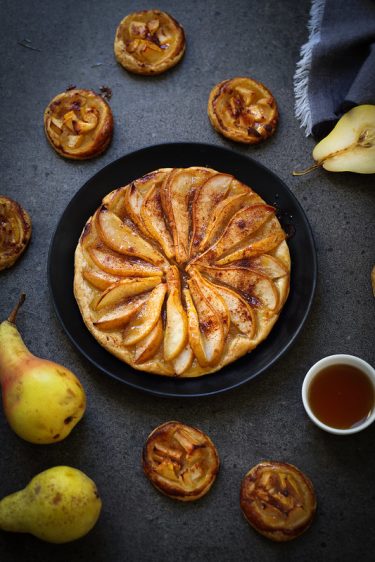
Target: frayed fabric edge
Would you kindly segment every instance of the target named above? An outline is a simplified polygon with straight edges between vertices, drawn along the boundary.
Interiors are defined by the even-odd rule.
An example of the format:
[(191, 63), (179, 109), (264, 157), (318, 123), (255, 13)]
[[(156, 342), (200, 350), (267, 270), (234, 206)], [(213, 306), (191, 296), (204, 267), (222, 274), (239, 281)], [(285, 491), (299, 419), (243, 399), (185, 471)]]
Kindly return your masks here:
[(309, 39), (300, 49), (300, 59), (297, 64), (293, 80), (295, 101), (295, 116), (300, 122), (300, 126), (305, 128), (305, 135), (308, 136), (312, 134), (312, 120), (311, 109), (308, 94), (309, 79), (312, 60), (312, 54), (314, 46), (319, 43), (320, 39), (321, 26), (325, 5), (325, 0), (313, 0), (311, 6), (310, 15), (308, 23)]

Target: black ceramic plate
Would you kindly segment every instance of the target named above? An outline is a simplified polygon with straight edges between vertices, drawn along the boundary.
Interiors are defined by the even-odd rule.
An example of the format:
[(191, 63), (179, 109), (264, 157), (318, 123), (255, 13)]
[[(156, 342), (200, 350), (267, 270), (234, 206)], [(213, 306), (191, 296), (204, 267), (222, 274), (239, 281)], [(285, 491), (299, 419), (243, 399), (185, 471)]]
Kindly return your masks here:
[[(138, 389), (157, 395), (180, 397), (202, 396), (216, 394), (239, 386), (265, 371), (289, 348), (301, 330), (310, 309), (315, 289), (317, 272), (315, 247), (309, 223), (298, 201), (283, 182), (273, 173), (252, 159), (224, 148), (196, 143), (177, 143), (152, 146), (127, 155), (108, 165), (88, 181), (75, 195), (63, 213), (52, 240), (49, 253), (48, 272), (51, 293), (57, 314), (67, 334), (82, 354), (104, 373)], [(164, 377), (135, 370), (114, 357), (98, 344), (84, 325), (73, 294), (74, 252), (83, 227), (89, 217), (96, 210), (105, 194), (155, 169), (163, 167), (186, 167), (195, 165), (211, 167), (222, 172), (230, 173), (253, 188), (266, 202), (277, 206), (279, 218), (284, 228), (291, 235), (288, 241), (292, 264), (290, 295), (275, 326), (266, 340), (250, 353), (214, 374), (194, 379), (181, 379)]]

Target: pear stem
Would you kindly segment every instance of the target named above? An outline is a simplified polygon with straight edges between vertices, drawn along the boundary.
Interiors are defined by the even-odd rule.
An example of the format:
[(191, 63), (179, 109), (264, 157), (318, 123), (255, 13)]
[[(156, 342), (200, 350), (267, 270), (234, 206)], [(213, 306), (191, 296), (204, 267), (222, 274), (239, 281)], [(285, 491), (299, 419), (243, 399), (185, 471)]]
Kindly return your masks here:
[(323, 163), (323, 161), (320, 161), (305, 169), (306, 170), (298, 171), (293, 171), (292, 174), (294, 176), (301, 176), (307, 174), (316, 169), (320, 167)]
[(17, 304), (14, 308), (10, 314), (8, 318), (8, 321), (14, 324), (15, 324), (17, 314), (19, 309), (23, 304), (25, 300), (26, 296), (25, 293), (21, 293), (19, 300)]

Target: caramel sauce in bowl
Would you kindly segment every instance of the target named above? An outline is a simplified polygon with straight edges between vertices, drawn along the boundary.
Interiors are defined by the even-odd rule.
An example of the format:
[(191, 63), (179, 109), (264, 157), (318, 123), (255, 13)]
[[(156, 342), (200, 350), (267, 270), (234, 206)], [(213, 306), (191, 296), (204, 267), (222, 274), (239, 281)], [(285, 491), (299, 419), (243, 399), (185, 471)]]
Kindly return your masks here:
[(306, 411), (311, 420), (319, 427), (324, 430), (335, 434), (346, 435), (358, 432), (369, 426), (375, 419), (375, 369), (365, 361), (352, 355), (339, 354), (323, 358), (311, 367), (305, 377), (302, 388), (302, 400)]

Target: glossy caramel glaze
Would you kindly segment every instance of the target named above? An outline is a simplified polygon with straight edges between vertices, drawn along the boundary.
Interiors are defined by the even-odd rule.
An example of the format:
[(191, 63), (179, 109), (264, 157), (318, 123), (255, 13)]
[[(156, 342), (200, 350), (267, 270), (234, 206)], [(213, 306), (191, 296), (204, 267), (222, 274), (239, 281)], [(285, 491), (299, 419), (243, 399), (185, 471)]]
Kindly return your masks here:
[(213, 88), (210, 94), (208, 104), (208, 115), (212, 124), (217, 131), (231, 140), (248, 144), (256, 144), (272, 136), (275, 132), (279, 116), (276, 101), (270, 91), (261, 83), (251, 78), (245, 77), (237, 77), (232, 79), (222, 81)]
[(138, 74), (149, 75), (159, 74), (176, 65), (183, 56), (185, 49), (185, 35), (182, 26), (170, 15), (159, 10), (145, 10), (130, 14), (121, 21), (117, 29), (114, 44), (114, 50), (117, 61), (127, 70)]
[(214, 482), (219, 469), (219, 457), (216, 449), (210, 438), (200, 430), (176, 421), (169, 421), (156, 428), (149, 436), (143, 450), (143, 468), (146, 475), (158, 490), (172, 498), (182, 501), (193, 501), (200, 498), (208, 492)]
[(81, 160), (96, 157), (106, 150), (112, 138), (113, 130), (113, 119), (112, 112), (108, 104), (101, 96), (90, 90), (72, 88), (58, 95), (50, 102), (45, 111), (44, 120), (45, 132), (48, 140), (54, 149), (62, 156), (69, 159), (76, 159)]
[(8, 197), (0, 195), (0, 271), (10, 267), (14, 264), (25, 250), (30, 240), (32, 229), (32, 225), (30, 217), (26, 210), (22, 208), (20, 204)]
[(316, 511), (316, 496), (310, 479), (297, 468), (291, 464), (272, 461), (264, 461), (255, 466), (247, 473), (242, 482), (240, 494), (240, 505), (243, 513), (248, 522), (260, 533), (273, 541), (288, 541), (297, 537), (309, 527)]

